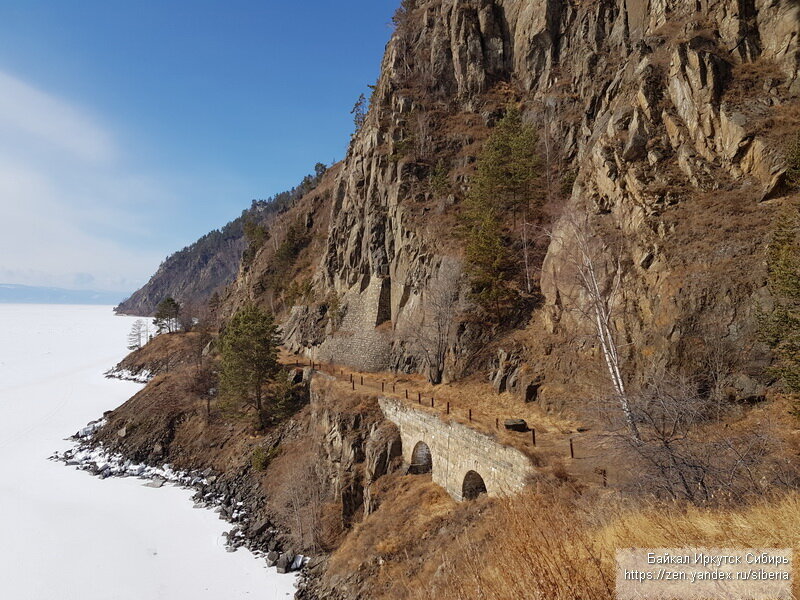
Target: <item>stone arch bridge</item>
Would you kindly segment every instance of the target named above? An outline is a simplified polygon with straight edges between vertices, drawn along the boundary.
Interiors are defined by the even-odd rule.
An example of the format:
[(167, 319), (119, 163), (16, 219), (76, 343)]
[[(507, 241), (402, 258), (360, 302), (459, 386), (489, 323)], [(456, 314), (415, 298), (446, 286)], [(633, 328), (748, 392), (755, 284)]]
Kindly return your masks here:
[(437, 416), (415, 408), (393, 398), (379, 398), (379, 404), (385, 417), (396, 425), (400, 432), (404, 460), (411, 465), (410, 472), (422, 473), (431, 472), (433, 481), (441, 486), (457, 501), (472, 499), (483, 493), (491, 495), (505, 495), (521, 491), (529, 477), (535, 470), (529, 458), (517, 449), (501, 444), (489, 436), (457, 422), (444, 422)]

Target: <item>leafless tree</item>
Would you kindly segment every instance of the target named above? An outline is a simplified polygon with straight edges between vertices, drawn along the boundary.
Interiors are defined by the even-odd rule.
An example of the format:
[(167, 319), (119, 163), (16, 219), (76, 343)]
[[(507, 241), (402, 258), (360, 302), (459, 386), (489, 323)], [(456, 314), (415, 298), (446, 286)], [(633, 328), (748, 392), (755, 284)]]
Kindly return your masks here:
[(639, 486), (658, 495), (701, 503), (705, 503), (722, 498), (738, 498), (744, 495), (761, 491), (767, 475), (777, 465), (769, 464), (774, 448), (774, 441), (767, 427), (743, 429), (734, 434), (730, 428), (710, 427), (718, 417), (718, 407), (713, 397), (701, 392), (700, 386), (696, 380), (673, 372), (657, 370), (631, 398), (631, 414), (637, 424), (638, 438), (634, 438), (627, 431), (622, 437), (643, 461), (643, 471), (639, 480)]
[(530, 225), (526, 218), (522, 225), (523, 256), (524, 258), (524, 267), (526, 286), (526, 291), (530, 294), (532, 290), (531, 264), (529, 246), (529, 240), (528, 229)]
[(304, 451), (298, 454), (291, 465), (286, 465), (290, 470), (286, 479), (289, 483), (276, 491), (275, 501), (280, 516), (291, 531), (291, 537), (295, 547), (299, 549), (307, 548), (312, 551), (317, 551), (321, 544), (322, 529), (321, 525), (323, 504), (329, 496), (328, 483), (329, 479), (325, 471), (324, 461), (317, 460), (321, 451), (319, 442), (314, 442)]
[(403, 81), (411, 76), (413, 68), (412, 46), (413, 44), (413, 32), (410, 23), (411, 16), (416, 6), (415, 0), (402, 0), (397, 10), (392, 19), (395, 26), (394, 36), (396, 52), (398, 56), (400, 63), (397, 67), (403, 67), (400, 74)]
[(213, 337), (208, 322), (204, 320), (200, 320), (195, 326), (194, 331), (195, 336), (192, 342), (192, 353), (195, 360), (196, 366), (200, 367), (203, 364), (204, 354), (212, 341)]
[(205, 401), (206, 409), (206, 418), (210, 421), (211, 413), (211, 403), (216, 394), (218, 386), (218, 375), (215, 371), (210, 361), (200, 361), (195, 367), (190, 384), (190, 390), (199, 397)]
[(600, 259), (597, 239), (591, 235), (591, 227), (587, 216), (570, 215), (562, 218), (563, 228), (552, 236), (554, 242), (562, 246), (574, 279), (573, 283), (583, 294), (583, 298), (575, 298), (572, 308), (580, 313), (590, 323), (597, 341), (616, 400), (623, 413), (628, 430), (634, 439), (640, 439), (636, 423), (631, 413), (630, 402), (623, 375), (622, 362), (618, 341), (619, 333), (616, 326), (617, 306), (621, 284), (622, 272), (621, 266), (622, 260), (620, 251), (606, 255), (606, 262)]
[(178, 318), (178, 322), (180, 330), (186, 333), (191, 332), (199, 320), (199, 309), (193, 304), (186, 302), (181, 308)]
[(462, 271), (460, 266), (454, 261), (448, 261), (440, 268), (436, 277), (432, 279), (423, 297), (424, 307), (422, 323), (412, 329), (411, 336), (428, 372), (428, 379), (436, 385), (442, 381), (448, 352), (455, 334)]
[(128, 336), (128, 349), (132, 351), (139, 349), (145, 344), (146, 344), (149, 338), (149, 327), (146, 321), (138, 318), (132, 325), (131, 330)]

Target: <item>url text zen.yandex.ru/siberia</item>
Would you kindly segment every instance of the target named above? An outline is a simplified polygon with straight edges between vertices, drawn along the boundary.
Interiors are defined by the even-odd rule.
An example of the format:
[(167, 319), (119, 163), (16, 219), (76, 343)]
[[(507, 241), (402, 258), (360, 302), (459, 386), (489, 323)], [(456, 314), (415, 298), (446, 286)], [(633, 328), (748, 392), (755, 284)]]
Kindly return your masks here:
[(672, 600), (792, 600), (792, 549), (785, 549), (659, 548), (655, 549), (621, 549), (616, 552), (616, 595), (618, 600)]

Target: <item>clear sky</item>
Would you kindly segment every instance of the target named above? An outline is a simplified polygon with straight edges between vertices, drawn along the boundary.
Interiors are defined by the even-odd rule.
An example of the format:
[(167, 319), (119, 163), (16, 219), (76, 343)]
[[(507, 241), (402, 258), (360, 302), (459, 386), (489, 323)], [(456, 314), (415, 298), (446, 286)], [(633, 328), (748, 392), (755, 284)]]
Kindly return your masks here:
[(0, 4), (0, 282), (129, 292), (143, 284), (166, 255), (237, 216), (255, 198), (264, 198), (295, 185), (317, 163), (342, 159), (352, 128), (351, 108), (360, 93), (376, 80), (397, 0), (226, 0), (74, 0), (3, 0)]

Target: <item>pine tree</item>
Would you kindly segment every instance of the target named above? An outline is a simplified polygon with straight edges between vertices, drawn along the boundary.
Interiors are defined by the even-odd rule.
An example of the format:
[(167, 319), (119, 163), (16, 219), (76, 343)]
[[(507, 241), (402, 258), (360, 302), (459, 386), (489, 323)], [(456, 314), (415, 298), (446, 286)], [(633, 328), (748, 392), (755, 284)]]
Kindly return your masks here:
[(773, 350), (776, 360), (771, 369), (774, 374), (781, 378), (789, 391), (795, 393), (800, 392), (800, 210), (796, 207), (791, 207), (782, 213), (767, 250), (768, 274), (768, 286), (774, 301), (774, 307), (770, 313), (762, 315), (760, 320), (762, 338)]
[(156, 327), (159, 333), (164, 332), (172, 333), (178, 330), (181, 308), (180, 304), (171, 297), (167, 297), (158, 304), (154, 318), (153, 323)]
[(481, 202), (493, 204), (498, 210), (515, 214), (521, 210), (531, 208), (532, 201), (535, 200), (538, 181), (538, 160), (536, 150), (537, 137), (532, 125), (523, 123), (521, 112), (515, 107), (509, 107), (505, 115), (498, 123), (482, 150), (478, 165), (477, 172), (472, 184), (472, 196)]
[(431, 191), (435, 196), (440, 198), (445, 196), (451, 191), (451, 187), (448, 175), (448, 171), (443, 160), (440, 159), (430, 173), (428, 179), (429, 187)]
[(495, 210), (487, 209), (473, 215), (466, 249), (467, 269), (473, 296), (482, 307), (494, 309), (495, 315), (499, 316), (503, 305), (513, 300), (515, 295), (511, 282), (511, 275), (514, 269), (514, 263), (503, 233), (503, 229)]
[(467, 239), (466, 253), (468, 274), (476, 300), (485, 308), (492, 308), (498, 316), (502, 306), (513, 300), (516, 294), (513, 283), (513, 275), (517, 262), (512, 254), (508, 238), (506, 219), (510, 213), (514, 225), (519, 213), (523, 213), (523, 223), (527, 223), (530, 211), (537, 208), (538, 161), (535, 149), (536, 136), (532, 126), (524, 123), (520, 111), (514, 107), (509, 107), (504, 118), (499, 121), (482, 150), (467, 199), (465, 216)]
[(368, 104), (365, 96), (362, 92), (351, 111), (353, 118), (355, 129), (354, 135), (360, 131), (366, 122), (368, 108)]
[(254, 407), (258, 415), (260, 425), (264, 428), (269, 420), (264, 400), (265, 386), (279, 373), (278, 352), (279, 339), (277, 326), (271, 313), (266, 312), (253, 305), (248, 305), (238, 311), (228, 324), (221, 339), (221, 365), (220, 384), (223, 397), (234, 405)]

